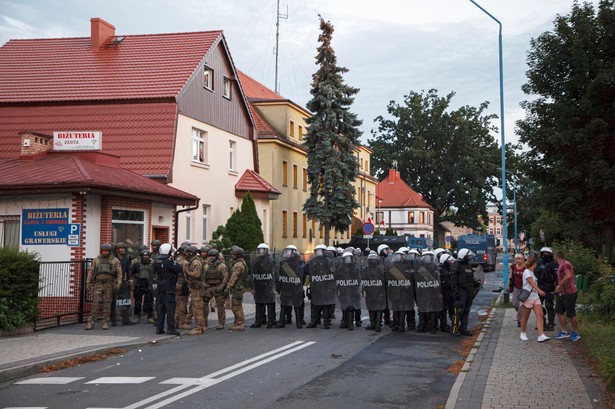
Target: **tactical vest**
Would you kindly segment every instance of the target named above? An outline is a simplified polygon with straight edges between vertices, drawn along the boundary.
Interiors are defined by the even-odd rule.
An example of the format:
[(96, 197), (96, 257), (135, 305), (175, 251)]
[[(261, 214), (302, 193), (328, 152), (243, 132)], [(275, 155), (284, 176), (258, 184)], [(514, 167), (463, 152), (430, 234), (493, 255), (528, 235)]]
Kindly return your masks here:
[(466, 265), (461, 265), (462, 271), (461, 269), (459, 280), (459, 284), (461, 287), (468, 288), (474, 288), (474, 271), (470, 264)]
[(222, 272), (217, 269), (221, 263), (217, 261), (213, 263), (207, 263), (204, 276), (204, 280), (211, 286), (216, 286), (222, 283), (224, 277)]
[(99, 257), (98, 260), (99, 261), (96, 267), (95, 272), (95, 276), (104, 275), (109, 275), (113, 277), (117, 277), (117, 273), (111, 262), (111, 257), (107, 258)]
[(239, 259), (233, 263), (233, 266), (238, 263), (242, 263), (244, 267), (243, 271), (237, 279), (235, 283), (233, 288), (237, 289), (241, 289), (245, 288), (246, 284), (247, 274), (247, 265), (243, 259)]
[(139, 280), (145, 279), (149, 279), (152, 269), (152, 263), (145, 264), (141, 263), (140, 266), (139, 272), (137, 276)]

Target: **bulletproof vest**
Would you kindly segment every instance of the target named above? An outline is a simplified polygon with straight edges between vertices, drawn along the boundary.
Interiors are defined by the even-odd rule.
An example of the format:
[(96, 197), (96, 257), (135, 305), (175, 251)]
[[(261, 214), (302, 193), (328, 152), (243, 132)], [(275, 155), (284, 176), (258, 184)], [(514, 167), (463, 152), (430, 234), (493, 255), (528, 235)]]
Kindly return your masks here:
[(146, 264), (142, 263), (140, 264), (139, 271), (137, 277), (139, 279), (148, 279), (151, 273), (152, 269), (152, 264), (151, 262)]
[(450, 288), (450, 272), (448, 268), (444, 266), (440, 266), (439, 270), (440, 274), (441, 284), (443, 288)]
[(219, 285), (223, 280), (223, 276), (222, 272), (218, 270), (220, 263), (218, 260), (213, 263), (207, 263), (204, 276), (204, 280), (210, 285)]
[[(197, 257), (195, 257), (189, 262), (188, 267), (188, 271), (192, 270), (194, 264), (197, 263), (201, 264), (202, 268), (202, 263), (201, 259)], [(197, 278), (189, 275), (187, 277), (189, 281), (200, 281), (204, 279), (205, 271), (204, 273), (203, 268), (201, 269), (201, 276)]]
[(238, 263), (242, 263), (244, 268), (243, 267), (243, 272), (237, 278), (237, 280), (234, 285), (234, 288), (241, 289), (245, 287), (247, 274), (247, 265), (243, 259), (239, 259), (233, 262), (233, 266)]
[(96, 268), (95, 273), (96, 276), (102, 274), (106, 274), (111, 275), (114, 277), (118, 276), (116, 271), (113, 267), (111, 261), (111, 257), (107, 258), (99, 257), (99, 262)]
[(467, 264), (467, 265), (460, 264), (461, 269), (460, 273), (459, 282), (459, 286), (467, 288), (474, 288), (474, 271), (471, 265)]

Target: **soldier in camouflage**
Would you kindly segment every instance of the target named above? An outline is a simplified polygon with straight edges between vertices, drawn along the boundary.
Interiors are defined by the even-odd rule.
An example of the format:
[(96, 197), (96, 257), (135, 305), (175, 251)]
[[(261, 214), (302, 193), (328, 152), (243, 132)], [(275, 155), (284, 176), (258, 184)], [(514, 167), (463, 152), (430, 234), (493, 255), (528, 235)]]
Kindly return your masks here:
[(194, 246), (190, 246), (185, 250), (186, 264), (185, 270), (188, 281), (188, 286), (190, 289), (190, 294), (192, 305), (192, 309), (195, 319), (195, 326), (192, 331), (189, 332), (188, 335), (199, 335), (208, 328), (203, 309), (204, 304), (203, 299), (204, 292), (203, 273), (204, 268), (201, 259), (197, 255), (198, 249)]
[[(204, 277), (205, 287), (204, 306), (208, 308), (204, 308), (205, 326), (207, 326), (209, 311), (208, 305), (211, 299), (215, 296), (217, 308), (218, 322), (216, 329), (220, 330), (224, 329), (226, 316), (224, 305), (226, 295), (224, 291), (228, 282), (228, 274), (226, 265), (219, 258), (219, 252), (215, 249), (211, 249), (208, 253), (207, 263), (204, 265), (205, 271)], [(195, 309), (193, 306), (193, 313)]]
[(189, 247), (189, 243), (182, 243), (182, 245), (178, 248), (176, 256), (176, 262), (182, 266), (182, 273), (178, 275), (178, 279), (176, 285), (176, 301), (175, 324), (176, 328), (185, 330), (189, 328), (186, 321), (187, 306), (188, 302), (189, 290), (187, 276), (187, 270), (189, 263), (185, 255), (185, 251)]
[(228, 328), (233, 331), (244, 331), (244, 313), (242, 303), (247, 271), (247, 266), (243, 258), (244, 256), (244, 250), (240, 247), (234, 247), (232, 250), (232, 260), (231, 275), (228, 284), (227, 290), (230, 296), (231, 310), (234, 315), (234, 324)]
[(86, 282), (87, 287), (94, 283), (93, 298), (91, 313), (85, 329), (90, 330), (94, 328), (94, 324), (98, 316), (100, 305), (102, 303), (103, 310), (102, 317), (103, 321), (102, 330), (108, 330), (111, 311), (111, 305), (114, 288), (119, 289), (122, 277), (122, 272), (119, 260), (111, 255), (112, 247), (110, 244), (106, 243), (100, 246), (100, 255), (93, 260), (88, 271)]

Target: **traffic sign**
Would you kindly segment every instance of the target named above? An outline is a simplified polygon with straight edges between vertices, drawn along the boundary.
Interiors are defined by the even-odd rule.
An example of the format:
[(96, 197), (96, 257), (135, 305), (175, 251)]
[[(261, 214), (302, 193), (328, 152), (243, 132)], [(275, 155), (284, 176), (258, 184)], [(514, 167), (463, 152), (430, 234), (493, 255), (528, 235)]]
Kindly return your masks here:
[(363, 223), (362, 230), (364, 234), (365, 235), (371, 235), (373, 234), (375, 229), (373, 224), (369, 222)]
[(450, 236), (446, 236), (445, 239), (446, 243), (451, 243), (451, 241), (452, 237)]

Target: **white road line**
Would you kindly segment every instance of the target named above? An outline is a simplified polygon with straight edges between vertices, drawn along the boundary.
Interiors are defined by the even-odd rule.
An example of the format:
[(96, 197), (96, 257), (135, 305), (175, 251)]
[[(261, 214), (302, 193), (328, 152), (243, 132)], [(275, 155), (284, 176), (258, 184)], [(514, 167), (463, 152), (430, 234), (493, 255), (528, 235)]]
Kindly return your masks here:
[(85, 383), (88, 384), (140, 384), (155, 378), (153, 377), (102, 377)]
[(19, 385), (28, 384), (38, 384), (36, 385), (47, 384), (51, 385), (55, 384), (60, 385), (64, 385), (84, 378), (82, 377), (42, 377), (38, 378), (28, 379), (14, 383)]
[(213, 374), (200, 378), (197, 381), (201, 382), (209, 380), (206, 384), (201, 384), (191, 389), (147, 407), (147, 409), (157, 409), (205, 389), (216, 384), (241, 374), (262, 365), (314, 344), (316, 342), (310, 341), (272, 356), (266, 359), (259, 361), (230, 373), (219, 378), (213, 379), (211, 378)]
[(47, 407), (6, 407), (3, 409), (47, 409)]

